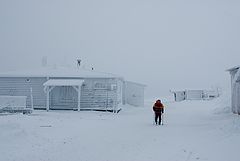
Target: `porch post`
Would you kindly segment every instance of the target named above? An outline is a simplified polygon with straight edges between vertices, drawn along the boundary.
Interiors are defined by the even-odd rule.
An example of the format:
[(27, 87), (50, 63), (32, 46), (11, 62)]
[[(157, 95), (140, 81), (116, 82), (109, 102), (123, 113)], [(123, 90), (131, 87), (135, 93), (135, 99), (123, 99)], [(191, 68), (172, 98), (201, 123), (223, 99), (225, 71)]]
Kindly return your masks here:
[(47, 86), (46, 90), (47, 88), (47, 106), (46, 110), (49, 111), (49, 86)]
[(80, 105), (81, 91), (81, 86), (78, 86), (78, 111), (80, 111)]

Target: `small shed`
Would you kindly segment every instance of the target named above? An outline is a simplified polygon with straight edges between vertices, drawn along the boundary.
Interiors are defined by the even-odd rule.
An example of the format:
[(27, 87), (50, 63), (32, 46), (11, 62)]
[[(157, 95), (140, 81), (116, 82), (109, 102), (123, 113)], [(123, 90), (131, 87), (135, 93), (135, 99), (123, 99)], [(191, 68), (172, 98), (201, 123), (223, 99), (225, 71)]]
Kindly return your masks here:
[[(111, 111), (115, 112), (121, 110), (121, 105), (125, 103), (139, 106), (143, 104), (144, 100), (144, 88), (140, 88), (140, 84), (132, 82), (132, 85), (126, 81), (125, 81), (123, 77), (110, 73), (98, 72), (94, 70), (88, 70), (81, 68), (75, 68), (57, 67), (53, 68), (46, 67), (38, 69), (32, 70), (4, 72), (0, 73), (0, 95), (11, 96), (26, 96), (26, 107), (28, 108), (52, 110), (78, 110), (76, 111), (85, 110), (90, 110)], [(130, 94), (129, 88), (134, 92)], [(133, 95), (136, 97), (133, 101)]]
[(187, 90), (179, 90), (171, 91), (174, 95), (174, 100), (178, 102), (178, 101), (189, 100), (209, 100), (214, 98), (219, 97), (219, 91), (213, 90), (209, 90), (193, 89), (189, 89)]
[(227, 70), (230, 73), (231, 77), (231, 100), (232, 112), (236, 114), (239, 114), (240, 116), (240, 66), (236, 66), (236, 67), (231, 68)]
[(202, 100), (203, 98), (203, 90), (191, 89), (186, 90), (186, 89), (184, 90), (177, 90), (171, 91), (174, 95), (174, 100), (176, 101), (191, 100)]
[(135, 106), (144, 106), (144, 90), (146, 86), (146, 85), (134, 82), (129, 81), (125, 81), (124, 84), (124, 94), (123, 96), (124, 104), (127, 104)]

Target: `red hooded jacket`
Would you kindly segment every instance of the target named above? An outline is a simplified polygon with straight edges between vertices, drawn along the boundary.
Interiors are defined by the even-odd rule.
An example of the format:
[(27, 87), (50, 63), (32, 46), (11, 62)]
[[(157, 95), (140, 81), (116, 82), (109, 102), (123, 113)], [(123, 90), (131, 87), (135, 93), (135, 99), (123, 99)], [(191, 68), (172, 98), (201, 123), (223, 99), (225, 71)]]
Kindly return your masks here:
[(155, 114), (160, 114), (164, 113), (164, 108), (163, 104), (159, 101), (156, 101), (156, 102), (153, 107), (153, 112), (154, 110)]

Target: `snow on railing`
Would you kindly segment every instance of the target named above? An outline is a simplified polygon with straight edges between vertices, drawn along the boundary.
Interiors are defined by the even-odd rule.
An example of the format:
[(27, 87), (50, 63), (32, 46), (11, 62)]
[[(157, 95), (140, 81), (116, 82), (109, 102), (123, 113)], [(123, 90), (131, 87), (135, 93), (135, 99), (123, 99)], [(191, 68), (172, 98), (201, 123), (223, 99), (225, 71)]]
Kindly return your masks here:
[(0, 96), (0, 111), (8, 112), (21, 111), (25, 110), (26, 108), (26, 102), (27, 96)]

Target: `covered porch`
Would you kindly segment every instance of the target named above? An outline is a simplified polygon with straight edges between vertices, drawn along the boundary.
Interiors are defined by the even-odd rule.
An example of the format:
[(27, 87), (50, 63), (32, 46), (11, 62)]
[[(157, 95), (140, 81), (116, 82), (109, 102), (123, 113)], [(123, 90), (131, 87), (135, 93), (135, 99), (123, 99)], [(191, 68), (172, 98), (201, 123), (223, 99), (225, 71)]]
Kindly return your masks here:
[(81, 88), (84, 81), (85, 80), (79, 79), (49, 79), (43, 84), (44, 88), (44, 92), (45, 92), (47, 96), (46, 101), (46, 110), (49, 111), (50, 107), (50, 94), (55, 87), (73, 87), (73, 88), (77, 93), (77, 110), (80, 111), (81, 109)]

